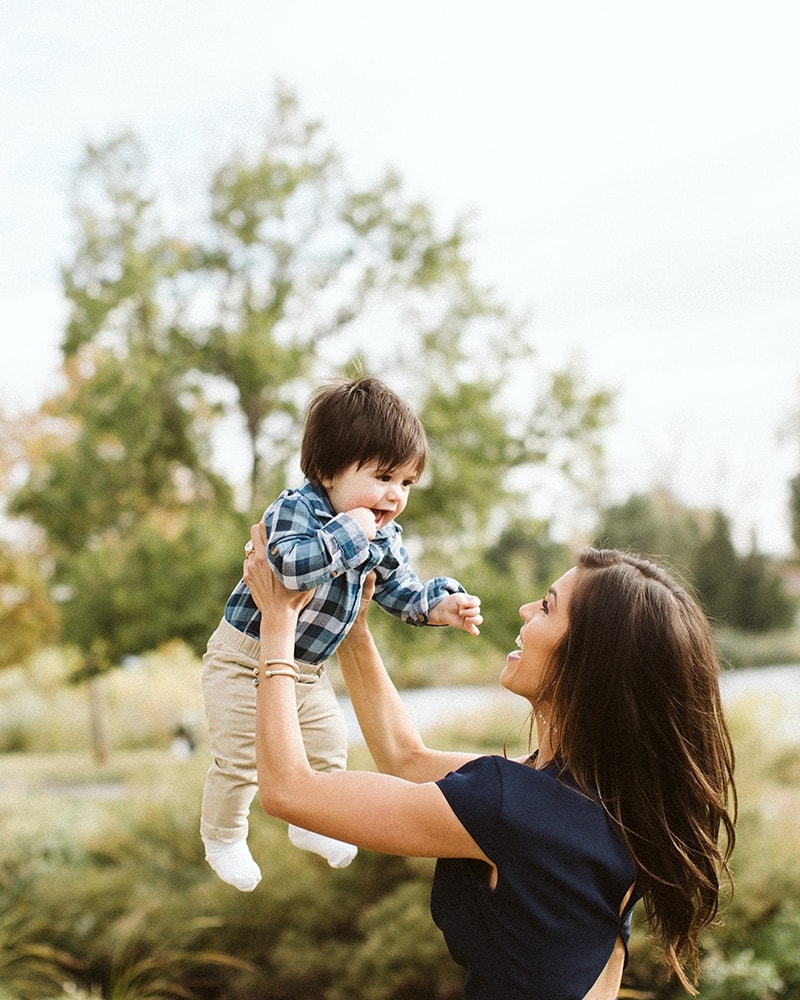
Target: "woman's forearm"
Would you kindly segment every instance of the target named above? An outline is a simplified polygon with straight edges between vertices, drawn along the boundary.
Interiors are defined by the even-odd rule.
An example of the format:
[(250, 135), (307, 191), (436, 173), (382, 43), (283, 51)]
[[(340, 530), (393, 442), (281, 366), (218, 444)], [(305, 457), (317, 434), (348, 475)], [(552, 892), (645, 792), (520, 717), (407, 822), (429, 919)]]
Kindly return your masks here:
[[(289, 671), (294, 660), (294, 640), (297, 614), (282, 613), (269, 615), (269, 625), (262, 616), (260, 653), (256, 703), (256, 757), (259, 798), (263, 808), (270, 814), (280, 810), (288, 795), (296, 789), (301, 778), (308, 775), (310, 769), (302, 740), (297, 712), (295, 680), (283, 673), (268, 676), (267, 671)], [(269, 664), (267, 660), (284, 661)]]
[(427, 747), (388, 673), (368, 627), (359, 619), (337, 651), (337, 656), (347, 690), (367, 746), (379, 771), (417, 782), (437, 780), (476, 755), (436, 751)]

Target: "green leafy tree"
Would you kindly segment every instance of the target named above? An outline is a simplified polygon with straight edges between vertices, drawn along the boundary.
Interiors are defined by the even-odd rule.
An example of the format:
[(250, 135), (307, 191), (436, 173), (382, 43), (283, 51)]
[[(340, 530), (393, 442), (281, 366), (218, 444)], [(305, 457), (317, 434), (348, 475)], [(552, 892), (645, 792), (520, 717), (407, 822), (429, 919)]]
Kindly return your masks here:
[(740, 562), (731, 537), (729, 519), (719, 510), (713, 512), (710, 532), (699, 544), (694, 559), (694, 573), (697, 590), (701, 594), (706, 612), (715, 620), (724, 622), (730, 615), (735, 599)]
[(605, 512), (595, 533), (596, 544), (632, 550), (664, 562), (679, 574), (698, 594), (707, 611), (717, 622), (735, 629), (758, 632), (789, 627), (793, 619), (795, 607), (772, 560), (758, 551), (755, 539), (748, 555), (740, 556), (735, 550), (731, 539), (729, 520), (719, 511), (696, 511), (684, 507), (667, 494), (659, 492), (649, 495), (633, 495), (624, 504), (610, 508)]
[[(184, 367), (170, 350), (171, 332), (181, 308), (175, 287), (176, 257), (160, 230), (149, 199), (141, 193), (141, 153), (133, 138), (124, 137), (101, 148), (90, 147), (78, 174), (75, 201), (78, 240), (73, 264), (62, 271), (70, 313), (63, 343), (64, 389), (43, 405), (39, 419), (46, 432), (29, 445), (27, 480), (14, 496), (8, 510), (34, 522), (45, 534), (53, 564), (51, 583), (61, 605), (61, 640), (78, 648), (83, 656), (83, 676), (95, 678), (122, 658), (178, 634), (199, 642), (197, 618), (213, 623), (209, 602), (213, 597), (219, 615), (219, 591), (230, 582), (234, 548), (227, 560), (228, 579), (223, 582), (217, 544), (235, 518), (230, 487), (212, 468), (208, 433), (211, 411), (202, 395), (186, 381)], [(102, 720), (95, 715), (97, 757), (103, 757)], [(191, 569), (181, 577), (182, 589), (174, 579), (183, 559)], [(99, 711), (98, 687), (91, 684), (93, 709)], [(219, 574), (219, 585), (212, 591), (203, 585)], [(164, 581), (173, 581), (165, 601)]]
[[(75, 186), (76, 246), (62, 279), (70, 310), (63, 343), (65, 387), (41, 410), (48, 427), (29, 457), (29, 477), (14, 499), (13, 513), (32, 519), (43, 531), (53, 556), (52, 584), (62, 606), (62, 638), (84, 652), (86, 676), (99, 675), (123, 657), (177, 634), (198, 647), (238, 574), (246, 523), (287, 481), (298, 446), (301, 407), (315, 381), (346, 369), (354, 359), (408, 394), (429, 428), (433, 452), (430, 476), (408, 521), (421, 566), (437, 564), (432, 572), (471, 572), (470, 588), (495, 578), (483, 555), (513, 518), (528, 517), (536, 474), (549, 463), (576, 482), (599, 460), (599, 437), (611, 402), (606, 392), (590, 392), (569, 369), (542, 379), (522, 321), (509, 315), (473, 278), (465, 220), (441, 229), (427, 204), (405, 198), (398, 176), (391, 172), (370, 188), (356, 190), (348, 183), (339, 157), (323, 138), (319, 124), (302, 120), (293, 96), (280, 90), (261, 150), (233, 156), (212, 176), (208, 222), (175, 236), (166, 229), (149, 185), (143, 151), (130, 134), (87, 149)], [(250, 450), (248, 511), (238, 511), (231, 486), (215, 470), (212, 433), (223, 415), (239, 420)]]
[(24, 662), (43, 645), (51, 644), (57, 636), (58, 619), (55, 606), (49, 595), (46, 582), (36, 557), (8, 543), (0, 542), (0, 668)]
[(800, 473), (789, 481), (789, 505), (791, 524), (791, 532), (792, 538), (796, 552), (800, 553)]
[(428, 430), (432, 451), (430, 474), (417, 489), (403, 520), (421, 572), (470, 573), (473, 589), (493, 575), (482, 556), (517, 507), (527, 514), (538, 474), (545, 465), (556, 467), (580, 490), (599, 479), (601, 433), (608, 421), (612, 396), (604, 390), (590, 390), (571, 368), (545, 375), (537, 364), (524, 321), (512, 315), (474, 277), (466, 218), (442, 229), (427, 204), (406, 198), (399, 176), (391, 171), (374, 186), (355, 191), (347, 182), (340, 157), (325, 140), (318, 122), (303, 122), (294, 95), (280, 90), (262, 146), (253, 154), (232, 156), (215, 174), (211, 186), (211, 225), (190, 255), (214, 287), (214, 321), (182, 330), (182, 348), (198, 371), (232, 387), (238, 419), (245, 428), (251, 455), (249, 490), (253, 515), (287, 482), (289, 466), (297, 453), (300, 409), (314, 381), (328, 374), (368, 370), (385, 378), (414, 404)]
[[(449, 418), (448, 439), (464, 453), (463, 467), (474, 458), (482, 425), (489, 445), (498, 420), (491, 399), (508, 374), (510, 342), (514, 344), (518, 367), (531, 357), (518, 326), (473, 279), (464, 218), (442, 229), (425, 203), (406, 198), (399, 175), (390, 171), (372, 187), (356, 190), (348, 183), (341, 158), (325, 140), (319, 122), (303, 122), (295, 96), (280, 90), (261, 148), (248, 156), (236, 154), (215, 173), (211, 186), (211, 221), (208, 235), (193, 251), (213, 291), (213, 321), (183, 330), (184, 348), (199, 370), (222, 381), (234, 392), (236, 417), (246, 429), (251, 455), (249, 483), (252, 508), (285, 484), (288, 468), (297, 451), (300, 409), (314, 381), (347, 368), (355, 353), (364, 367), (404, 385), (435, 436), (441, 411)], [(469, 498), (484, 512), (493, 494), (482, 487), (500, 461), (518, 462), (519, 442), (494, 456), (483, 455), (469, 466), (472, 482), (454, 526), (463, 526)], [(442, 452), (434, 460), (447, 484), (447, 462)], [(496, 477), (493, 490), (498, 507), (505, 499)]]
[[(800, 554), (800, 472), (788, 481), (788, 510), (790, 521), (791, 536), (796, 556)], [(784, 441), (788, 440), (796, 446), (800, 446), (800, 405), (791, 412), (782, 429), (781, 436)], [(797, 388), (800, 389), (800, 381)]]
[(660, 490), (649, 494), (633, 494), (622, 504), (611, 506), (604, 512), (594, 533), (594, 545), (619, 548), (666, 562), (685, 578), (692, 573), (702, 536), (702, 530), (696, 513), (689, 510), (679, 503), (668, 492)]
[[(51, 644), (56, 640), (58, 621), (55, 606), (49, 595), (46, 576), (47, 558), (39, 539), (29, 532), (11, 533), (9, 524), (9, 537), (0, 539), (0, 668), (23, 663), (42, 646)], [(0, 516), (5, 520), (6, 499), (9, 495), (11, 477), (20, 465), (26, 444), (36, 433), (35, 421), (8, 418), (0, 409)]]
[(794, 618), (795, 606), (788, 594), (782, 581), (768, 557), (758, 551), (754, 541), (749, 553), (739, 561), (735, 591), (732, 602), (730, 620), (733, 625), (746, 631), (759, 632), (790, 627)]

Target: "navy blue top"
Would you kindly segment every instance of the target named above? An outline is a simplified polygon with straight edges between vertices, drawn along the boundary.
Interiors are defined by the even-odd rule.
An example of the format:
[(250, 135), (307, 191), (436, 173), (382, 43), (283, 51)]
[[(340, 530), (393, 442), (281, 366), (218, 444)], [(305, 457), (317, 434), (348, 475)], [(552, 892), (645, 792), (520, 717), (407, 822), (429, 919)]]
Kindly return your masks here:
[(582, 1000), (604, 969), (620, 934), (627, 945), (629, 918), (636, 894), (620, 920), (620, 907), (637, 874), (631, 855), (598, 800), (587, 797), (553, 762), (542, 770), (495, 755), (476, 759), (437, 782), (458, 819), (499, 870), (496, 889), (488, 888), (485, 865), (474, 860), (438, 859), (431, 898), (431, 912), (455, 961), (466, 968), (465, 999), (475, 1000)]

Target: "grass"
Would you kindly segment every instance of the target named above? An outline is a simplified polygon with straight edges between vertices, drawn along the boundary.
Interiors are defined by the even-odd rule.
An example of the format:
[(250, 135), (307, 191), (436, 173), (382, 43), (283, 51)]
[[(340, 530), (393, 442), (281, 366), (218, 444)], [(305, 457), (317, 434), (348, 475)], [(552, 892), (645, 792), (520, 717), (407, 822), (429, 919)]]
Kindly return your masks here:
[[(323, 863), (288, 847), (284, 827), (254, 810), (251, 837), (255, 854), (266, 866), (264, 883), (255, 894), (239, 894), (215, 880), (204, 863), (198, 834), (199, 800), (208, 754), (203, 734), (199, 663), (178, 646), (104, 679), (113, 750), (109, 764), (97, 766), (88, 745), (88, 712), (84, 691), (61, 685), (67, 666), (53, 653), (42, 654), (28, 674), (0, 673), (0, 745), (7, 745), (17, 710), (28, 712), (16, 738), (31, 750), (3, 754), (0, 772), (0, 1000), (153, 1000), (161, 998), (249, 1000), (311, 996), (373, 1000), (456, 996), (459, 979), (426, 912), (431, 863), (382, 858), (363, 851), (352, 867), (333, 876)], [(796, 862), (796, 832), (800, 818), (800, 740), (795, 722), (800, 707), (784, 695), (740, 695), (730, 701), (728, 713), (737, 752), (741, 816), (734, 862), (737, 890), (720, 923), (707, 936), (702, 1000), (795, 1000), (800, 997), (800, 876)], [(516, 717), (469, 717), (429, 735), (432, 745), (497, 750), (506, 742), (510, 756), (527, 751), (525, 712)], [(674, 1000), (681, 992), (658, 984), (641, 923), (635, 929), (632, 959), (622, 996)], [(197, 752), (183, 759), (172, 755), (169, 744), (176, 722), (193, 723), (199, 739)], [(370, 767), (365, 749), (351, 750), (351, 767)], [(410, 980), (392, 993), (391, 978), (413, 972)]]
[(716, 630), (715, 637), (719, 651), (725, 663), (734, 668), (753, 667), (800, 663), (800, 625), (790, 629), (763, 633), (748, 633), (735, 631), (721, 627)]

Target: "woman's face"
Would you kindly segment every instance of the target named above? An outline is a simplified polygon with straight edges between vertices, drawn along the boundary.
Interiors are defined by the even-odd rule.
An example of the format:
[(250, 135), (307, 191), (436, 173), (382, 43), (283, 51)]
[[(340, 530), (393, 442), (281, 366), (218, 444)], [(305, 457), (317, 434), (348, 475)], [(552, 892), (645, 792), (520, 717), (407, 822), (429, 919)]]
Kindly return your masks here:
[(568, 627), (570, 601), (578, 570), (574, 566), (551, 586), (545, 598), (522, 606), (519, 612), (524, 622), (517, 639), (518, 649), (509, 653), (500, 680), (504, 687), (515, 693), (532, 700), (537, 698), (546, 663), (556, 645), (564, 635)]

